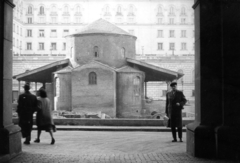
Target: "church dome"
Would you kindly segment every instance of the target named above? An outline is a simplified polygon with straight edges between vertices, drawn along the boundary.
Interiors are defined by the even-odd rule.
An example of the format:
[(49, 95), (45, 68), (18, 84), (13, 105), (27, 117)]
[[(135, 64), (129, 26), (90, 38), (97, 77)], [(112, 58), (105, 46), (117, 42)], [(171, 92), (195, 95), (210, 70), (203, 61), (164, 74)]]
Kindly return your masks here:
[(72, 65), (82, 65), (87, 63), (93, 60), (99, 61), (112, 67), (117, 67), (117, 68), (121, 67), (126, 64), (126, 58), (135, 58), (136, 51), (135, 45), (137, 37), (134, 36), (113, 24), (103, 19), (99, 19), (84, 27), (80, 31), (73, 34), (68, 38), (69, 44), (68, 43), (69, 51), (68, 49), (69, 55)]
[(125, 31), (113, 24), (103, 19), (99, 19), (94, 22), (84, 27), (79, 31), (71, 35), (73, 36), (89, 34), (113, 34), (126, 35), (134, 37), (136, 37), (132, 35)]

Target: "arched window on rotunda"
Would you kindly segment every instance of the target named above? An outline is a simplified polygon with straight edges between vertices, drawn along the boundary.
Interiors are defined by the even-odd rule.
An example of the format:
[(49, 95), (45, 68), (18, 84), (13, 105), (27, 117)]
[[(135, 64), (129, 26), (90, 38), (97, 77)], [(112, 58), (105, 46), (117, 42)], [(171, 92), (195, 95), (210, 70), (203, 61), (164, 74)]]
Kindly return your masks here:
[(90, 72), (89, 75), (89, 85), (96, 85), (97, 83), (97, 74), (94, 72)]
[(140, 97), (140, 78), (141, 77), (137, 76), (135, 77), (134, 77), (133, 81), (134, 91), (133, 92), (135, 97)]

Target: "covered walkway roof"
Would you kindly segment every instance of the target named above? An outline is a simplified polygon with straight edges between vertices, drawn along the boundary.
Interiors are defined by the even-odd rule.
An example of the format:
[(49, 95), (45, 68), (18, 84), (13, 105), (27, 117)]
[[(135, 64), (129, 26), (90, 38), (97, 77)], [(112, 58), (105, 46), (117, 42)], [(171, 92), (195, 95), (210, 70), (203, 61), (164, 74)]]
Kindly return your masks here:
[[(133, 67), (141, 71), (145, 72), (145, 81), (172, 81), (181, 78), (184, 74), (167, 69), (156, 66), (145, 62), (130, 58), (127, 58), (126, 60), (129, 66)], [(70, 62), (69, 59), (64, 59), (66, 60), (62, 60), (48, 64), (38, 68), (13, 76), (13, 78), (19, 81), (35, 82), (46, 83), (51, 83), (52, 81), (52, 73), (53, 73), (63, 68), (68, 66)]]
[(52, 73), (56, 71), (69, 65), (69, 59), (64, 59), (66, 60), (62, 60), (48, 64), (44, 66), (31, 70), (24, 73), (23, 73), (13, 76), (13, 78), (19, 81), (35, 82), (46, 83), (51, 83), (52, 81)]
[(167, 69), (156, 66), (151, 64), (134, 59), (130, 58), (128, 58), (126, 59), (129, 65), (138, 69), (144, 72), (145, 72), (145, 80), (146, 82), (151, 81), (172, 81), (181, 78), (184, 74)]

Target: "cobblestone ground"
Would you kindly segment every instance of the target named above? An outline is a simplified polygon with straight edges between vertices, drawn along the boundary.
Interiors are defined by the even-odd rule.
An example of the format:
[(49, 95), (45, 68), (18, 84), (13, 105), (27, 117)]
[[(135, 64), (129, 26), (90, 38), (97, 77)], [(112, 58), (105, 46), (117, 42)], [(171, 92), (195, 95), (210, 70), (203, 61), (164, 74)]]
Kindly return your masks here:
[[(195, 158), (186, 153), (186, 141), (174, 143), (171, 142), (171, 132), (110, 132), (102, 131), (104, 132), (94, 131), (59, 131), (54, 134), (56, 141), (56, 145), (50, 145), (50, 137), (47, 132), (42, 133), (40, 144), (32, 143), (29, 145), (23, 145), (23, 153), (10, 161), (13, 163), (83, 163), (129, 163), (133, 162), (148, 163), (162, 163), (188, 162), (192, 163), (199, 162), (221, 162), (223, 163), (231, 161), (210, 160)], [(36, 131), (33, 131), (32, 137), (36, 137)], [(186, 135), (184, 132), (184, 138)]]

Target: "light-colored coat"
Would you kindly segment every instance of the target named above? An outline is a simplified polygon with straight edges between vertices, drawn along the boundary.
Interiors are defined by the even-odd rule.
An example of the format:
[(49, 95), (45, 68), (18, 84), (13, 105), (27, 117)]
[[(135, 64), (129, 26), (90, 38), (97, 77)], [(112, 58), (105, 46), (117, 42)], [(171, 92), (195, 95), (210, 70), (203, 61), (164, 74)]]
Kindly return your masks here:
[(37, 121), (37, 126), (42, 126), (51, 124), (53, 125), (54, 123), (52, 117), (52, 112), (50, 100), (48, 98), (44, 98), (38, 97), (39, 107), (39, 111), (37, 112), (37, 116), (36, 123)]

